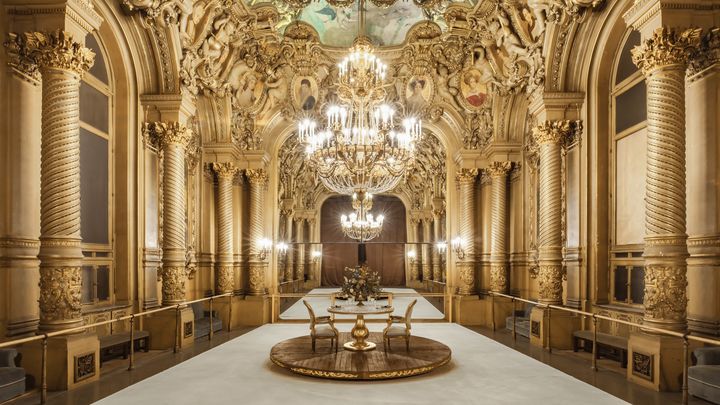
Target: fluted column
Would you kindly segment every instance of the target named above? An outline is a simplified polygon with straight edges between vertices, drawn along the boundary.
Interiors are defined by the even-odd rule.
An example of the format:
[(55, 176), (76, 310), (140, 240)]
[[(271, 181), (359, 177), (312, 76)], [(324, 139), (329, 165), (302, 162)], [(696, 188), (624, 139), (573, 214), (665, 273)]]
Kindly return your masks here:
[(561, 149), (565, 140), (571, 132), (571, 122), (566, 120), (540, 122), (532, 131), (539, 148), (539, 204), (538, 217), (539, 221), (538, 232), (539, 268), (538, 276), (539, 284), (539, 301), (547, 304), (562, 305), (563, 274), (562, 251), (562, 227), (561, 158)]
[(441, 256), (436, 245), (435, 244), (442, 240), (442, 235), (441, 222), (443, 210), (433, 210), (433, 244), (430, 248), (432, 253), (432, 279), (438, 282), (442, 282), (443, 278), (442, 273), (442, 267)]
[(218, 240), (217, 255), (218, 259), (217, 264), (215, 281), (216, 291), (217, 294), (222, 294), (234, 291), (234, 263), (233, 240), (233, 179), (237, 173), (237, 169), (231, 161), (224, 163), (212, 163), (212, 168), (216, 175), (218, 184), (217, 197), (218, 225)]
[(295, 218), (295, 233), (296, 237), (295, 254), (295, 279), (297, 280), (304, 281), (304, 270), (305, 272), (304, 253), (305, 247), (303, 243), (305, 242), (304, 237), (304, 218)]
[(422, 277), (423, 281), (431, 281), (432, 279), (431, 245), (432, 225), (430, 217), (423, 217), (421, 221), (422, 225), (423, 243), (421, 247), (422, 259)]
[(647, 86), (647, 154), (645, 214), (646, 228), (644, 254), (645, 266), (644, 325), (681, 331), (687, 330), (687, 277), (686, 188), (685, 123), (685, 74), (689, 55), (699, 43), (700, 29), (690, 29), (680, 33), (660, 27), (643, 44), (632, 51), (633, 60), (645, 75)]
[(250, 187), (249, 231), (250, 245), (249, 288), (249, 295), (262, 295), (266, 293), (265, 284), (265, 273), (267, 266), (267, 257), (263, 258), (260, 252), (259, 241), (264, 237), (263, 216), (263, 209), (268, 179), (268, 175), (264, 169), (251, 169), (246, 171), (246, 175), (248, 179)]
[(183, 302), (185, 298), (187, 276), (186, 265), (186, 202), (185, 151), (191, 136), (190, 130), (183, 124), (176, 122), (153, 122), (145, 124), (145, 129), (151, 140), (162, 150), (163, 158), (163, 223), (162, 232), (163, 236), (162, 298), (164, 305), (172, 305)]
[(81, 270), (82, 260), (80, 223), (79, 96), (79, 89), (81, 77), (93, 63), (94, 54), (73, 39), (71, 34), (64, 31), (49, 33), (31, 32), (23, 36), (30, 58), (37, 63), (42, 79), (41, 200), (41, 227), (39, 256), (40, 262), (40, 331), (50, 331), (79, 326), (83, 323), (81, 311)]
[(491, 273), (490, 288), (491, 292), (506, 293), (509, 287), (508, 278), (508, 266), (507, 237), (508, 227), (507, 214), (508, 210), (507, 203), (507, 176), (512, 166), (512, 162), (492, 162), (487, 170), (492, 180), (491, 189), (490, 205), (491, 213), (491, 227), (490, 250)]
[(474, 243), (475, 239), (474, 214), (474, 206), (475, 182), (478, 171), (475, 169), (460, 169), (456, 175), (456, 181), (459, 191), (458, 196), (460, 205), (458, 212), (458, 232), (463, 244), (462, 249), (462, 254), (458, 255), (456, 264), (459, 274), (459, 295), (471, 295), (476, 293), (475, 259), (474, 254), (475, 254)]
[(421, 270), (420, 271), (421, 265), (421, 253), (417, 249), (418, 243), (420, 240), (419, 226), (420, 220), (414, 217), (410, 219), (412, 226), (411, 230), (412, 234), (412, 240), (415, 244), (412, 249), (414, 249), (415, 257), (411, 263), (410, 268), (410, 275), (412, 281), (416, 281), (420, 280)]

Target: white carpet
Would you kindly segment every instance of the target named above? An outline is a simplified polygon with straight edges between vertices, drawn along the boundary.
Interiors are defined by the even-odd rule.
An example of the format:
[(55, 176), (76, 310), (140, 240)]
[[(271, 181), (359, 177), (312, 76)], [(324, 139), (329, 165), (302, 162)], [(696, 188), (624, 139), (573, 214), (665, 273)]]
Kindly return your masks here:
[[(405, 311), (407, 307), (413, 299), (417, 299), (418, 301), (413, 310), (412, 319), (444, 319), (444, 314), (413, 289), (409, 288), (383, 288), (384, 291), (391, 292), (395, 294), (413, 294), (411, 295), (394, 296), (393, 301), (394, 315), (404, 316)], [(335, 292), (339, 292), (341, 288), (317, 288), (310, 291), (308, 295), (314, 295), (323, 294), (327, 297), (306, 296), (303, 298), (309, 302), (315, 312), (316, 316), (320, 316), (329, 315), (327, 308), (331, 305), (330, 294)], [(280, 314), (280, 319), (287, 320), (309, 320), (308, 312), (301, 299)], [(366, 316), (366, 319), (385, 319), (388, 315), (378, 315), (376, 316)], [(354, 316), (335, 315), (337, 319), (355, 319)], [(387, 300), (378, 300), (377, 302), (383, 305), (387, 304)], [(339, 305), (345, 301), (337, 301)]]
[[(624, 401), (456, 324), (425, 323), (412, 326), (415, 334), (442, 341), (453, 350), (453, 360), (443, 368), (426, 375), (387, 381), (361, 382), (324, 380), (297, 375), (279, 368), (271, 363), (268, 357), (271, 347), (277, 342), (307, 333), (307, 324), (279, 324), (263, 326), (161, 373), (140, 382), (98, 402), (102, 405), (111, 405), (254, 404), (372, 405), (401, 404), (483, 404), (562, 405), (625, 404)], [(383, 325), (370, 324), (370, 330), (379, 330)], [(349, 330), (351, 324), (340, 324), (340, 330)]]

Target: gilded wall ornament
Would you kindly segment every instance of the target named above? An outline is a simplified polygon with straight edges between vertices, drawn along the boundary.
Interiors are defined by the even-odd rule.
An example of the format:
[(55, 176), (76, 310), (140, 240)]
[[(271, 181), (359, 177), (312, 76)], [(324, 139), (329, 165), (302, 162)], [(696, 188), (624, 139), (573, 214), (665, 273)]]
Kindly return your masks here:
[(21, 47), (27, 49), (27, 54), (41, 69), (46, 68), (51, 68), (67, 70), (81, 76), (93, 65), (95, 54), (89, 49), (74, 40), (73, 35), (67, 31), (59, 30), (52, 32), (27, 32), (22, 35), (22, 43)]
[(703, 35), (698, 46), (695, 49), (690, 58), (688, 66), (688, 76), (691, 77), (720, 62), (720, 28), (715, 28), (711, 29)]
[(187, 274), (185, 266), (163, 266), (162, 270), (162, 297), (165, 305), (170, 305), (180, 303), (185, 300)]
[(687, 280), (685, 275), (686, 269), (684, 266), (672, 265), (645, 265), (645, 288), (644, 295), (645, 317), (645, 321), (672, 321), (684, 323), (686, 318), (687, 304)]
[(160, 149), (169, 144), (175, 144), (185, 148), (192, 138), (192, 133), (184, 124), (177, 122), (149, 122), (144, 124), (143, 130), (150, 142)]
[(15, 33), (8, 33), (8, 38), (4, 43), (8, 57), (8, 66), (21, 76), (34, 85), (40, 84), (41, 77), (36, 63), (29, 53), (30, 50), (27, 47), (22, 35), (18, 35)]
[(544, 121), (537, 124), (532, 130), (534, 140), (537, 144), (552, 143), (563, 144), (573, 129), (572, 122), (568, 120), (554, 120), (552, 121)]
[(501, 293), (506, 293), (508, 289), (508, 281), (507, 276), (508, 270), (507, 266), (503, 265), (491, 265), (490, 270), (490, 287), (491, 291)]
[(41, 293), (39, 298), (41, 324), (48, 326), (57, 323), (62, 325), (63, 321), (82, 319), (81, 294), (81, 274), (80, 267), (50, 267), (40, 266), (40, 289)]
[(551, 265), (539, 264), (537, 279), (539, 283), (539, 302), (547, 304), (558, 305), (562, 305), (562, 285), (564, 274), (564, 267), (561, 265)]

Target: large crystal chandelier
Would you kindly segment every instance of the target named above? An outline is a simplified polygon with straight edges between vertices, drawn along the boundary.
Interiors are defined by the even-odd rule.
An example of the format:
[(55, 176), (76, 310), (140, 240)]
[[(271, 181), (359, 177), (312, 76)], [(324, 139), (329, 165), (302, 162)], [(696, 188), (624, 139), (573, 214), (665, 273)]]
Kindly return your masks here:
[[(309, 158), (316, 168), (321, 181), (329, 190), (348, 195), (356, 191), (375, 193), (389, 191), (397, 186), (414, 156), (415, 144), (421, 133), (422, 127), (419, 119), (410, 116), (398, 121), (394, 108), (384, 102), (386, 95), (384, 88), (387, 67), (375, 54), (369, 38), (360, 34), (339, 66), (338, 95), (341, 104), (325, 107), (325, 121), (323, 126), (308, 118), (301, 120), (298, 126), (298, 134), (306, 149)], [(360, 30), (364, 31), (364, 9), (361, 3)]]
[(359, 199), (356, 192), (353, 196), (353, 201), (352, 206), (355, 212), (348, 215), (341, 215), (341, 227), (344, 234), (352, 239), (358, 240), (362, 242), (371, 240), (377, 237), (381, 233), (384, 219), (384, 215), (375, 216), (368, 212), (372, 207), (372, 199), (371, 195), (362, 193)]

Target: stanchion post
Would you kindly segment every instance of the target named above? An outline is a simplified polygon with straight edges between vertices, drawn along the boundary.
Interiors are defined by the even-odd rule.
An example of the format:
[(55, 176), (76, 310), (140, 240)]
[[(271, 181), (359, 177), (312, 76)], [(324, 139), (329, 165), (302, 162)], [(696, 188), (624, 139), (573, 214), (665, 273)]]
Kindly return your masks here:
[(209, 300), (209, 308), (210, 320), (209, 341), (212, 341), (214, 332), (213, 329), (213, 297), (211, 296)]
[(42, 347), (41, 362), (41, 394), (40, 403), (45, 404), (47, 400), (47, 353), (48, 337), (46, 333), (41, 342)]
[(177, 353), (179, 350), (179, 343), (180, 335), (179, 331), (180, 327), (180, 304), (177, 304), (176, 307), (175, 328), (175, 342), (173, 350), (173, 353)]
[(491, 293), (491, 318), (492, 331), (494, 332), (496, 331), (495, 312), (495, 294)]
[(597, 371), (597, 352), (598, 348), (597, 343), (597, 318), (595, 314), (594, 313), (592, 317), (593, 331), (593, 337), (592, 356), (591, 369), (595, 371)]
[(546, 306), (547, 314), (547, 339), (548, 349), (549, 353), (552, 353), (551, 334), (551, 308), (548, 306)]
[(683, 371), (682, 394), (682, 404), (687, 405), (689, 400), (688, 387), (688, 378), (689, 356), (689, 346), (688, 335), (686, 332), (683, 336)]
[(227, 331), (229, 332), (231, 331), (232, 319), (232, 293), (229, 293), (228, 298), (228, 320)]
[(516, 330), (516, 306), (514, 296), (512, 299), (511, 297), (512, 305), (512, 333), (513, 341), (516, 341), (517, 337)]
[(128, 371), (133, 370), (134, 366), (134, 339), (135, 335), (134, 326), (135, 315), (131, 314), (129, 321), (130, 335), (129, 359)]

